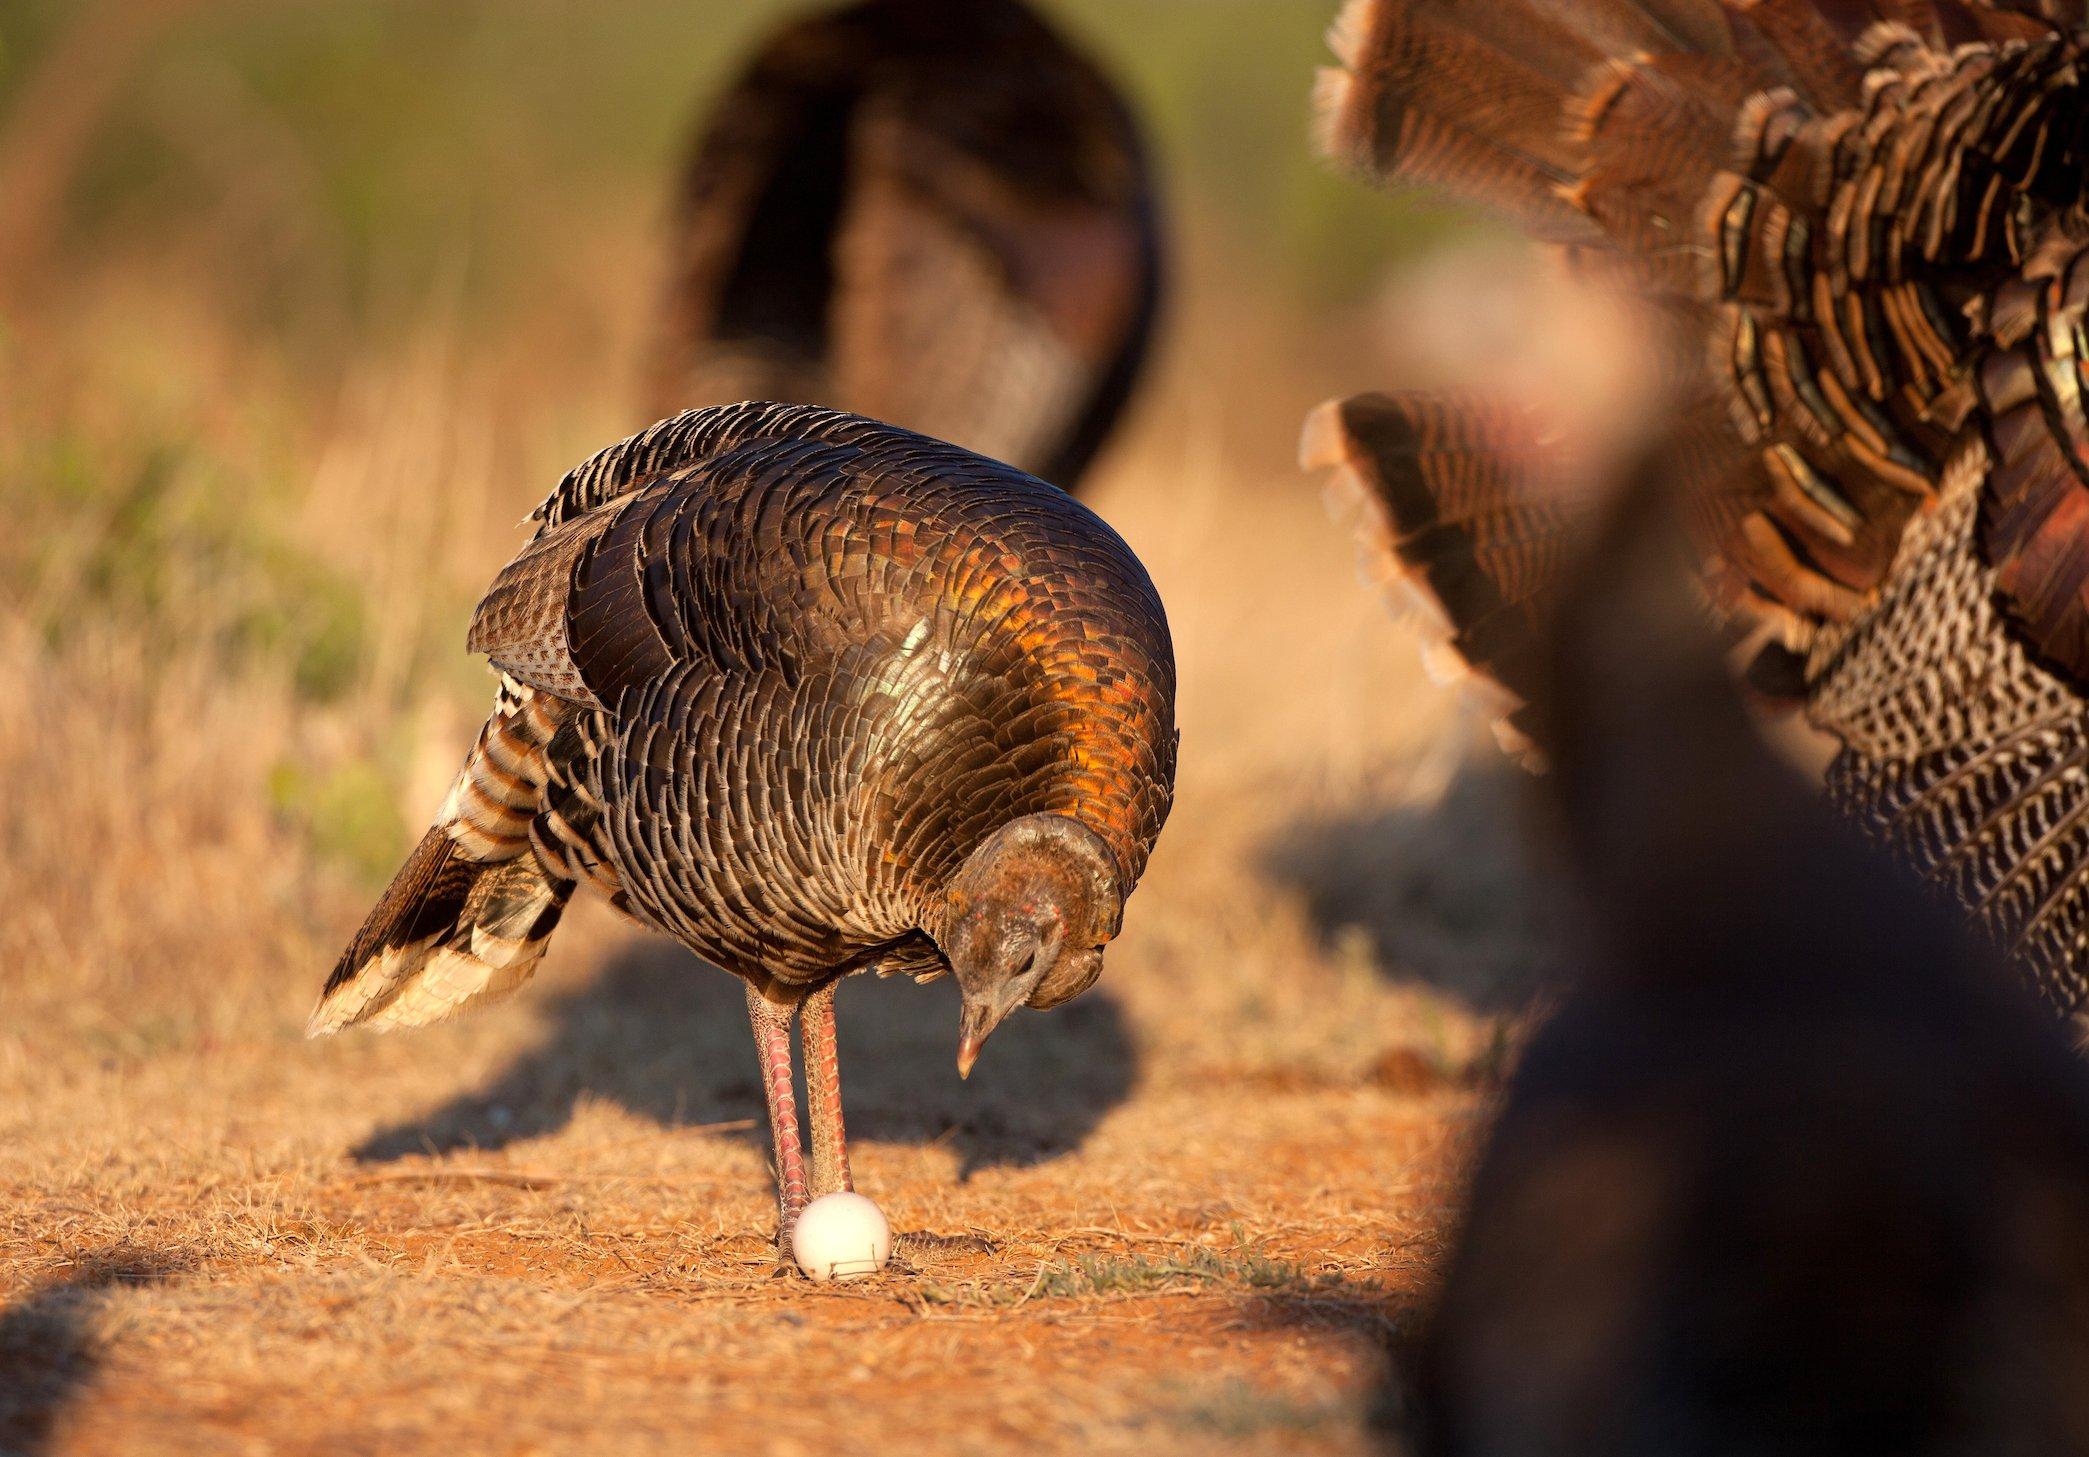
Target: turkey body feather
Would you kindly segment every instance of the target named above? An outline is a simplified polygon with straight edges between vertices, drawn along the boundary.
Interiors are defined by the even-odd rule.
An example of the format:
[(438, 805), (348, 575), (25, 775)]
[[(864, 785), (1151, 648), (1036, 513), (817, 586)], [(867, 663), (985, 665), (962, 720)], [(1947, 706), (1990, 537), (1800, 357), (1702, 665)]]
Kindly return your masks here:
[(603, 452), (567, 475), (537, 511), (538, 532), (480, 602), (469, 641), (503, 673), (499, 701), (440, 815), (333, 971), (312, 1028), (428, 1022), (520, 985), (535, 965), (569, 895), (582, 882), (746, 981), (771, 1104), (786, 1232), (806, 1196), (790, 1099), (788, 1023), (804, 1003), (815, 1064), (815, 1192), (848, 1187), (831, 1041), (833, 986), (852, 971), (957, 976), (965, 995), (959, 1069), (1014, 1006), (1051, 1007), (1090, 986), (1170, 808), (1176, 753), (1173, 652), (1163, 608), (1139, 560), (1099, 518), (1052, 485), (953, 446), (837, 411), (804, 405), (746, 404), (685, 413)]
[[(522, 683), (556, 693), (575, 679), (598, 708), (566, 725), (551, 757), (571, 766), (573, 814), (596, 861), (618, 867), (623, 904), (731, 971), (813, 983), (869, 956), (913, 972), (942, 969), (918, 935), (930, 900), (990, 828), (1028, 813), (1060, 813), (1090, 826), (1135, 881), (1166, 813), (1173, 767), (1172, 656), (1162, 608), (1141, 565), (1097, 517), (1053, 487), (953, 447), (821, 409), (757, 406), (722, 413), (735, 425), (704, 440), (698, 462), (648, 481), (555, 528), (495, 581), (475, 619), (470, 645)], [(546, 519), (571, 509), (555, 495)]]
[[(1163, 609), (1141, 564), (1100, 518), (1049, 484), (940, 442), (819, 407), (753, 404), (685, 413), (576, 467), (539, 508), (540, 534), (493, 583), (474, 616), (469, 645), (489, 657), (510, 684), (494, 723), (525, 717), (535, 725), (517, 792), (476, 811), (488, 771), (476, 756), (451, 801), (502, 827), (501, 864), (523, 858), (557, 884), (593, 880), (625, 910), (748, 979), (812, 985), (867, 964), (929, 976), (949, 967), (925, 933), (941, 890), (993, 828), (1030, 814), (1064, 815), (1106, 843), (1128, 888), (1138, 877), (1170, 807), (1175, 756), (1173, 654)], [(361, 939), (330, 982), (327, 1003), (353, 1007)]]

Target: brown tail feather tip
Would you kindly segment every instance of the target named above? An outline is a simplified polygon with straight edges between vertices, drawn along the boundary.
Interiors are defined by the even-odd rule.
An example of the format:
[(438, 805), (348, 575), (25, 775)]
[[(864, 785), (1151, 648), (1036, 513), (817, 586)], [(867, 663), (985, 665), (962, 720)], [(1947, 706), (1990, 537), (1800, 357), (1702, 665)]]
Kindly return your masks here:
[[(1459, 686), (1474, 697), (1512, 756), (1531, 763), (1534, 751), (1518, 722), (1527, 700), (1515, 622), (1548, 590), (1545, 565), (1571, 518), (1525, 477), (1535, 439), (1514, 409), (1479, 398), (1365, 395), (1327, 402), (1308, 415), (1300, 444), (1302, 466), (1331, 472), (1326, 491), (1332, 515), (1356, 535), (1364, 578), (1384, 589), (1397, 614), (1414, 621), (1424, 639), (1423, 664), (1433, 682)], [(1502, 558), (1503, 541), (1541, 543), (1539, 549)], [(1504, 576), (1504, 565), (1520, 569), (1520, 577)]]
[[(1557, 241), (1599, 242), (1602, 232), (1562, 191), (1572, 174), (1563, 120), (1568, 82), (1530, 67), (1528, 52), (1516, 57), (1494, 43), (1495, 24), (1479, 16), (1480, 5), (1460, 10), (1379, 0), (1353, 0), (1326, 35), (1339, 64), (1322, 72), (1314, 87), (1316, 143), (1324, 156), (1383, 181), (1429, 186), (1517, 219), (1532, 233)], [(1472, 105), (1476, 94), (1489, 98), (1485, 109)]]
[(1325, 157), (1361, 163), (1365, 159), (1357, 155), (1361, 138), (1351, 120), (1354, 71), (1362, 59), (1373, 0), (1347, 0), (1325, 33), (1325, 43), (1339, 64), (1317, 69), (1312, 96), (1316, 148)]
[[(1382, 599), (1396, 619), (1414, 624), (1429, 648), (1449, 644), (1456, 627), (1435, 593), (1411, 571), (1398, 552), (1383, 503), (1367, 481), (1357, 458), (1341, 412), (1346, 400), (1326, 402), (1309, 414), (1300, 446), (1300, 466), (1306, 471), (1326, 471), (1322, 502), (1331, 520), (1351, 536), (1356, 546), (1356, 571), (1359, 582)], [(1431, 666), (1432, 681), (1443, 682), (1436, 667)]]
[(1312, 141), (1318, 155), (1347, 164), (1353, 162), (1357, 144), (1348, 121), (1353, 74), (1343, 66), (1319, 67), (1315, 73), (1312, 91)]
[(382, 1030), (434, 1022), (511, 992), (526, 980), (540, 959), (572, 887), (547, 876), (532, 856), (491, 864), (465, 858), (441, 825), (431, 829), (408, 858), (335, 967), (307, 1025), (307, 1036), (329, 1035), (353, 1024)]
[(1325, 33), (1325, 45), (1345, 67), (1353, 67), (1359, 62), (1369, 22), (1368, 14), (1375, 0), (1346, 0)]
[(1310, 410), (1304, 423), (1299, 448), (1299, 463), (1302, 469), (1310, 471), (1337, 467), (1347, 464), (1350, 458), (1350, 441), (1343, 414), (1347, 398), (1338, 398), (1326, 401)]

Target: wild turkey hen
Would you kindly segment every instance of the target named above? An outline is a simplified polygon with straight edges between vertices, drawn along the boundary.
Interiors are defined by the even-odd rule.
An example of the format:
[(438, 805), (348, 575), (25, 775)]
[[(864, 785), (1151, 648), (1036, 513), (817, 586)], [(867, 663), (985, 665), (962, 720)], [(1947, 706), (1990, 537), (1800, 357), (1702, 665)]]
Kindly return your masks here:
[(1435, 1457), (1684, 1457), (1688, 1454), (2027, 1454), (2089, 1451), (2089, 1076), (2061, 1034), (1931, 898), (1829, 813), (1754, 737), (1709, 628), (1691, 608), (1684, 555), (1659, 504), (1667, 480), (1649, 475), (1602, 524), (1591, 557), (1576, 564), (1538, 665), (1549, 690), (1535, 726), (1553, 771), (1541, 780), (1579, 909), (1574, 988), (1530, 1041), (1487, 1149), (1413, 1370), (1423, 1453)]
[(1105, 77), (1020, 0), (865, 0), (788, 24), (770, 38), (710, 110), (681, 190), (673, 283), (655, 370), (654, 399), (660, 413), (749, 397), (835, 405), (950, 440), (1073, 489), (1126, 402), (1147, 348), (1158, 296), (1161, 252), (1145, 151), (1129, 108)]
[(744, 979), (773, 1133), (784, 1239), (808, 1195), (792, 1085), (791, 1022), (802, 1006), (813, 1144), (810, 1195), (850, 1188), (834, 1043), (833, 1001), (840, 979), (860, 971), (958, 979), (964, 997), (957, 1066), (967, 1074), (985, 1038), (1016, 1006), (1054, 1007), (1090, 987), (1170, 806), (1175, 758), (1173, 653), (1161, 605), (1139, 561), (1101, 520), (1053, 486), (955, 447), (833, 410), (745, 403), (683, 414), (612, 447), (570, 472), (537, 510), (537, 537), (498, 577), (475, 613), (469, 642), (502, 672), (499, 699), (443, 809), (334, 968), (312, 1020), (313, 1032), (431, 1023), (517, 987), (535, 967), (577, 881), (593, 882), (617, 907)]
[[(1682, 395), (1671, 417), (1675, 488), (1688, 501), (1714, 602), (1775, 631), (1749, 674), (1758, 689), (1796, 704), (1841, 746), (1828, 775), (1833, 797), (1976, 911), (2057, 1009), (2077, 1007), (2089, 977), (2089, 423), (2082, 387), (2089, 305), (2089, 106), (2081, 0), (1359, 0), (1338, 25), (1322, 100), (1331, 149), (1383, 177), (1435, 186), (1509, 214), (1588, 279), (1650, 303)], [(1512, 412), (1468, 400), (1372, 396), (1328, 406), (1309, 429), (1308, 455), (1358, 475), (1380, 502), (1391, 549), (1441, 608), (1454, 651), (1509, 694), (1510, 729), (1528, 729), (1531, 625), (1544, 617), (1572, 508), (1524, 494), (1546, 451)]]

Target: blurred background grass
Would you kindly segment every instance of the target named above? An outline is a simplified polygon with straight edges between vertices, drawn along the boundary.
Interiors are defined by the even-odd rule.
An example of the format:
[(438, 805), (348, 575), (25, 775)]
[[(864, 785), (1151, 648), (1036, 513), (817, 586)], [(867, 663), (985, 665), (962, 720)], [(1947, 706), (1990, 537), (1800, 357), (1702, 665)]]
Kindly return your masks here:
[[(337, 945), (437, 803), (485, 703), (489, 677), (461, 642), (476, 592), (522, 540), (516, 522), (568, 466), (642, 425), (640, 383), (663, 274), (670, 195), (694, 125), (731, 68), (796, 3), (756, 0), (6, 0), (0, 15), (0, 773), (0, 881), (37, 889), (0, 923), (0, 986), (42, 1016), (107, 1039), (165, 1013), (194, 1045), (212, 1027), (286, 1036)], [(1454, 700), (1419, 686), (1409, 645), (1344, 569), (1348, 552), (1292, 458), (1303, 412), (1326, 395), (1390, 382), (1383, 290), (1422, 259), (1456, 256), (1471, 224), (1435, 202), (1376, 193), (1321, 164), (1310, 143), (1310, 94), (1334, 0), (1050, 0), (1044, 7), (1117, 75), (1145, 118), (1163, 177), (1174, 266), (1155, 364), (1101, 469), (1094, 499), (1154, 569), (1176, 625), (1188, 749), (1171, 845), (1144, 901), (1147, 942), (1191, 963), (1219, 956), (1244, 1020), (1184, 1019), (1213, 1046), (1361, 1064), (1395, 1024), (1439, 1042), (1378, 976), (1490, 980), (1526, 955), (1522, 922), (1504, 913), (1493, 787), (1460, 790), (1447, 819), (1427, 808), (1458, 772)], [(1463, 285), (1432, 288), (1459, 331), (1469, 310)]]
[[(14, 0), (0, 16), (0, 109), (12, 113), (81, 27), (115, 33), (93, 64), (116, 73), (70, 168), (56, 215), (9, 224), (36, 229), (78, 285), (107, 263), (147, 257), (176, 272), (204, 266), (213, 303), (239, 328), (266, 338), (308, 365), (323, 362), (344, 340), (412, 328), (433, 293), (449, 298), (467, 324), (501, 323), (637, 239), (648, 241), (699, 101), (768, 27), (800, 6), (777, 0), (323, 0), (118, 0)], [(1306, 148), (1307, 90), (1331, 7), (1318, 0), (1063, 0), (1048, 7), (1140, 100), (1169, 179), (1180, 235), (1249, 269), (1276, 301), (1321, 308), (1350, 299), (1399, 248), (1428, 239), (1444, 217), (1421, 204), (1374, 197), (1327, 174)], [(13, 115), (11, 122), (33, 146), (38, 117)]]
[[(86, 1434), (50, 1452), (216, 1449), (335, 1450), (360, 1421), (394, 1450), (506, 1451), (532, 1424), (585, 1423), (597, 1440), (639, 1411), (673, 1434), (717, 1428), (710, 1369), (856, 1369), (861, 1345), (793, 1346), (797, 1325), (711, 1303), (722, 1245), (765, 1221), (758, 1136), (713, 1132), (757, 1107), (723, 984), (583, 903), (516, 1004), (410, 1037), (302, 1041), (303, 1017), (340, 946), (446, 789), (492, 690), (462, 639), (476, 593), (524, 539), (517, 522), (568, 466), (637, 428), (673, 186), (692, 126), (733, 63), (795, 3), (759, 0), (0, 0), (0, 1211), (0, 1292), (43, 1345), (34, 1292), (102, 1246), (158, 1250), (209, 1274), (115, 1297), (79, 1322), (93, 1391), (60, 1413)], [(929, 1416), (979, 1434), (1008, 1431), (1008, 1383), (971, 1377), (1071, 1341), (1107, 1399), (1066, 1402), (1064, 1367), (1031, 1384), (1058, 1430), (1117, 1433), (1067, 1450), (1209, 1451), (1231, 1439), (1129, 1421), (1185, 1369), (1265, 1387), (1286, 1370), (1328, 1422), (1312, 1450), (1364, 1450), (1349, 1319), (1247, 1326), (1221, 1289), (1208, 1349), (1159, 1324), (1143, 1354), (1093, 1362), (1093, 1337), (1022, 1294), (1069, 1228), (1121, 1252), (1127, 1225), (1178, 1245), (1243, 1221), (1319, 1271), (1411, 1282), (1433, 1223), (1439, 1149), (1468, 1115), (1461, 1084), (1498, 1063), (1540, 942), (1512, 847), (1514, 785), (1472, 714), (1431, 684), (1294, 458), (1302, 415), (1327, 395), (1401, 381), (1416, 337), (1525, 334), (1500, 254), (1470, 254), (1459, 216), (1331, 174), (1309, 145), (1311, 83), (1338, 0), (1039, 0), (1126, 84), (1159, 152), (1175, 266), (1154, 367), (1093, 479), (1091, 498), (1154, 572), (1176, 634), (1184, 747), (1176, 807), (1097, 990), (1077, 1008), (1010, 1027), (970, 1084), (949, 1073), (950, 1003), (910, 985), (851, 990), (859, 1170), (915, 1229), (994, 1228), (1019, 1240), (994, 1270), (1043, 1335), (946, 1325), (889, 1305), (943, 1385), (867, 1409), (846, 1381), (801, 1415), (829, 1447)], [(441, 1133), (450, 1108), (577, 1182), (556, 1189), (559, 1265), (540, 1225), (457, 1205), (514, 1192), (363, 1180), (346, 1155), (386, 1129), (416, 1149)], [(693, 1272), (664, 1305), (648, 1287), (575, 1311), (566, 1294), (602, 1277), (604, 1228), (642, 1233), (641, 1264)], [(1043, 1138), (1048, 1167), (967, 1174), (965, 1142)], [(579, 1352), (628, 1352), (638, 1367), (544, 1357), (551, 1326)]]
[[(495, 555), (439, 545), (499, 530), (566, 465), (639, 425), (628, 404), (657, 282), (669, 185), (707, 96), (764, 30), (796, 7), (776, 0), (86, 0), (13, 0), (0, 10), (0, 362), (0, 494), (12, 527), (0, 542), (0, 599), (48, 649), (96, 624), (128, 623), (160, 662), (176, 642), (247, 672), (280, 673), (300, 702), (396, 708), (433, 686), (463, 699), (482, 683), (455, 643), (471, 590)], [(1138, 98), (1160, 158), (1177, 258), (1168, 338), (1178, 386), (1217, 350), (1275, 376), (1339, 338), (1383, 271), (1459, 224), (1431, 204), (1380, 196), (1329, 173), (1307, 146), (1309, 76), (1322, 58), (1323, 0), (1066, 0), (1052, 9)], [(286, 759), (269, 777), (271, 801), (367, 878), (380, 876), (405, 827), (352, 806), (366, 797)], [(359, 762), (352, 787), (366, 790), (372, 763), (405, 764), (395, 751)], [(1286, 449), (1288, 424), (1275, 409), (1265, 451)]]

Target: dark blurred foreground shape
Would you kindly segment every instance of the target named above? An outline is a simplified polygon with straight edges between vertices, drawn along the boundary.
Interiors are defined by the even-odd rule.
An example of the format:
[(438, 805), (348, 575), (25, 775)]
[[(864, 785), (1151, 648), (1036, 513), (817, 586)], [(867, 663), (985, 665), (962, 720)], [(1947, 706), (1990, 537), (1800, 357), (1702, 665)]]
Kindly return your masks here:
[(788, 24), (773, 35), (709, 111), (681, 189), (673, 276), (651, 389), (655, 414), (751, 398), (830, 404), (963, 445), (1073, 490), (1126, 403), (1146, 352), (1158, 300), (1160, 249), (1145, 150), (1129, 109), (1108, 80), (1019, 0), (867, 0)]
[(1465, 1457), (1859, 1453), (2044, 1454), (2089, 1451), (2089, 1077), (2054, 1028), (1939, 907), (1836, 822), (1754, 736), (1688, 589), (1678, 537), (1662, 530), (1658, 481), (1603, 524), (1585, 574), (1567, 591), (1558, 646), (1544, 666), (1539, 732), (1554, 771), (1542, 781), (1580, 913), (1579, 985), (1531, 1042), (1472, 1187), (1470, 1207), (1413, 1375), (1424, 1453)]

